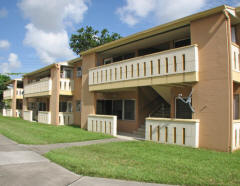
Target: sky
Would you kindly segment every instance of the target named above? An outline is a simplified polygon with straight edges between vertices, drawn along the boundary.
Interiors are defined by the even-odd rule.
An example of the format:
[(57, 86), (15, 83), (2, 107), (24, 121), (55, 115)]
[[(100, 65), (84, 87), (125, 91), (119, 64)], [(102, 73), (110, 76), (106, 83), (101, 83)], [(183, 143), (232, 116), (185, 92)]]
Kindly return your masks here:
[(69, 41), (71, 34), (75, 33), (80, 27), (91, 26), (95, 29), (100, 30), (105, 28), (112, 32), (118, 33), (124, 37), (179, 18), (183, 17), (208, 9), (225, 4), (232, 6), (240, 6), (240, 0), (0, 0), (0, 73), (27, 73), (52, 63), (73, 59), (77, 57), (72, 51), (69, 46)]

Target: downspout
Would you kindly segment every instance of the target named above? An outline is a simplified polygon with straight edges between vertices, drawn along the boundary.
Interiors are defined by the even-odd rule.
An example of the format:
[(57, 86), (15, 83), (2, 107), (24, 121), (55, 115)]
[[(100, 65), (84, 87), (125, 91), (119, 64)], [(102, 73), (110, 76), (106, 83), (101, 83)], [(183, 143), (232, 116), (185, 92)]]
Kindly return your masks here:
[(232, 150), (232, 133), (233, 115), (233, 109), (232, 105), (233, 99), (233, 87), (232, 70), (232, 58), (231, 41), (231, 29), (230, 25), (231, 21), (228, 13), (225, 8), (223, 11), (223, 12), (227, 20), (227, 40), (228, 56), (228, 60), (229, 66), (228, 70), (230, 82), (229, 92), (230, 98), (229, 109), (230, 107), (230, 119), (229, 123), (230, 123), (229, 127), (228, 144), (228, 151), (231, 152)]

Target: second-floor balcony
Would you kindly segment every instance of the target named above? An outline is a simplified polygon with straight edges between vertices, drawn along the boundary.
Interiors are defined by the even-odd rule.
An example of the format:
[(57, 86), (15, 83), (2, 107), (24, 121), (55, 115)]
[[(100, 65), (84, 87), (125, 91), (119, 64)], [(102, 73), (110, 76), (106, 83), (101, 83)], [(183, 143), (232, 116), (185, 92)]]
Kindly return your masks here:
[[(24, 90), (24, 96), (27, 97), (35, 97), (51, 95), (52, 93), (52, 82), (51, 78), (44, 78), (39, 81), (25, 85)], [(60, 87), (59, 94), (62, 95), (72, 95), (72, 92), (74, 88), (74, 82), (72, 79), (62, 78), (61, 78), (59, 83)]]
[(94, 91), (112, 89), (133, 87), (158, 85), (169, 84), (196, 82), (198, 81), (198, 48), (196, 44), (189, 46), (173, 49), (134, 58), (93, 68), (89, 70), (89, 90)]
[(13, 97), (13, 88), (10, 88), (6, 90), (3, 92), (3, 98), (6, 99), (12, 99)]
[(233, 81), (240, 82), (240, 50), (238, 45), (234, 43), (232, 43), (231, 47), (232, 53), (231, 51), (232, 55), (231, 57), (232, 63), (232, 68), (233, 76), (232, 74)]

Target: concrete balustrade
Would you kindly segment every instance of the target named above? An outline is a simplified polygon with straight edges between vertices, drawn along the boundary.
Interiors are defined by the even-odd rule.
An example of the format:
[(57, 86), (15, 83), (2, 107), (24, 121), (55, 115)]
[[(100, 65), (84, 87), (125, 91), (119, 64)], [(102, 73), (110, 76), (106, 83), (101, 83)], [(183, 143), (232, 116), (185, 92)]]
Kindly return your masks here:
[(13, 116), (12, 111), (12, 109), (3, 109), (2, 112), (3, 116), (13, 117), (11, 116)]
[(70, 125), (74, 124), (74, 122), (73, 113), (71, 112), (60, 112), (59, 115), (59, 125)]
[(40, 123), (51, 124), (51, 112), (45, 111), (38, 111), (38, 122)]
[(60, 91), (73, 91), (74, 89), (74, 80), (65, 78), (61, 78), (60, 81)]
[[(193, 75), (191, 78), (189, 77), (180, 78), (180, 77), (171, 80), (169, 79), (160, 80), (158, 79), (152, 79), (150, 78), (162, 77), (170, 75), (187, 74), (187, 73), (198, 72), (198, 49), (197, 45), (192, 45), (186, 47), (178, 48), (152, 54), (144, 56), (132, 58), (130, 59), (93, 68), (89, 70), (89, 83), (90, 87), (89, 90), (108, 89), (108, 87), (101, 86), (97, 87), (97, 85), (101, 85), (109, 83), (119, 82), (123, 82), (129, 80), (137, 80), (148, 79), (152, 80), (148, 82), (134, 82), (134, 86), (141, 85), (156, 84), (161, 83), (159, 84), (169, 83), (177, 81), (198, 81), (197, 75)], [(123, 87), (127, 86), (131, 86), (131, 83), (122, 84)], [(112, 86), (114, 85), (108, 84)]]
[(19, 99), (23, 99), (23, 95), (24, 89), (20, 88), (17, 88), (16, 91), (16, 98)]
[(148, 140), (157, 142), (161, 143), (172, 144), (187, 146), (194, 147), (196, 148), (199, 147), (199, 120), (187, 119), (179, 119), (157, 118), (146, 118), (146, 122), (145, 127), (146, 127), (145, 134), (145, 139)]
[(88, 115), (88, 128), (87, 126), (88, 131), (103, 133), (108, 134), (115, 136), (117, 135), (117, 116), (107, 115), (99, 115), (92, 114)]
[(6, 90), (3, 92), (3, 98), (6, 99), (12, 99), (13, 97), (13, 88), (10, 88)]
[(29, 110), (25, 111), (23, 111), (23, 119), (29, 121), (33, 121), (33, 111)]
[(232, 132), (232, 150), (240, 149), (240, 120), (235, 120), (233, 121)]
[(45, 78), (41, 80), (33, 83), (31, 83), (27, 85), (25, 85), (24, 90), (24, 96), (27, 97), (31, 97), (31, 95), (35, 94), (37, 96), (42, 94), (40, 93), (47, 93), (45, 94), (49, 95), (51, 94), (52, 86), (52, 80), (49, 78)]

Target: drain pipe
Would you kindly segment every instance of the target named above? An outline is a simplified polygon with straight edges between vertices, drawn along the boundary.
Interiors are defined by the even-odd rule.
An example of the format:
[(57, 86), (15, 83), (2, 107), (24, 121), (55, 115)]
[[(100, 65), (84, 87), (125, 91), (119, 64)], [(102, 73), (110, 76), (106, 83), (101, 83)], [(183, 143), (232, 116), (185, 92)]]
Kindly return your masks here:
[(228, 151), (231, 152), (232, 150), (232, 134), (233, 116), (233, 106), (232, 108), (233, 102), (233, 87), (232, 70), (232, 57), (231, 40), (231, 21), (228, 13), (225, 8), (223, 11), (223, 12), (226, 18), (227, 22), (226, 28), (227, 30), (227, 40), (228, 56), (228, 60), (229, 66), (228, 71), (230, 83), (229, 91), (230, 99), (229, 107), (230, 109), (230, 122), (229, 129), (228, 146)]

